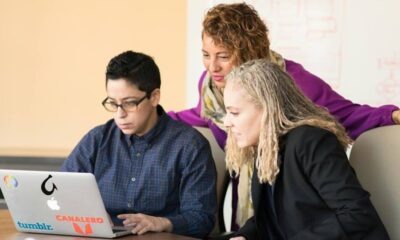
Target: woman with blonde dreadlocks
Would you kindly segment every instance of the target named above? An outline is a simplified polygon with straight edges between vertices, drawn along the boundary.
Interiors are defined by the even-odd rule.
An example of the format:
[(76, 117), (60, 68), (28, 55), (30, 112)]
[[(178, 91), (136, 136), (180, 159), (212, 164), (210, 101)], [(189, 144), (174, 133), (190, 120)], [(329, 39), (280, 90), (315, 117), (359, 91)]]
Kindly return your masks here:
[[(220, 4), (210, 9), (207, 13), (203, 22), (202, 42), (203, 62), (206, 69), (200, 77), (199, 86), (200, 97), (197, 107), (179, 112), (169, 112), (170, 117), (193, 126), (201, 126), (210, 128), (221, 148), (224, 148), (226, 139), (226, 130), (221, 122), (225, 114), (225, 108), (223, 102), (223, 89), (225, 85), (225, 76), (230, 72), (232, 68), (250, 60), (265, 58), (272, 62), (277, 64), (292, 77), (295, 83), (310, 100), (320, 106), (324, 107), (343, 125), (350, 136), (354, 139), (367, 130), (380, 126), (400, 124), (400, 112), (396, 106), (387, 105), (376, 108), (365, 105), (356, 104), (344, 98), (334, 91), (321, 79), (307, 71), (298, 63), (285, 59), (281, 55), (269, 49), (268, 29), (255, 10), (244, 2), (236, 4)], [(249, 196), (249, 177), (251, 173), (250, 169), (243, 167), (238, 179), (233, 179), (232, 224), (232, 230), (238, 229), (253, 213)]]
[(265, 59), (250, 61), (235, 69), (225, 78), (227, 82), (224, 92), (224, 100), (226, 113), (224, 124), (228, 131), (226, 164), (231, 174), (238, 173), (245, 164), (254, 168), (251, 185), (254, 214), (238, 232), (234, 239), (266, 239), (270, 240), (291, 239), (377, 239), (384, 240), (389, 238), (383, 225), (369, 198), (369, 194), (361, 187), (353, 170), (349, 164), (345, 151), (351, 141), (344, 129), (327, 111), (315, 105), (300, 92), (289, 75), (278, 66)]

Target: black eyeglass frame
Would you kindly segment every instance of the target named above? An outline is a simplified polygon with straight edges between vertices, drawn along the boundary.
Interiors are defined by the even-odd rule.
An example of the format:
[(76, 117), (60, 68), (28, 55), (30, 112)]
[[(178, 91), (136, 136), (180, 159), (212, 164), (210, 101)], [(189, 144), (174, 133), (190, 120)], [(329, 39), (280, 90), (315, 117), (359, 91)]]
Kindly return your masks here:
[(110, 99), (107, 96), (102, 102), (102, 104), (105, 109), (110, 112), (117, 112), (119, 107), (125, 111), (128, 112), (132, 112), (136, 111), (137, 108), (139, 104), (147, 98), (150, 98), (150, 94), (146, 93), (146, 95), (140, 99), (138, 100), (132, 100), (128, 101), (130, 105), (131, 103), (135, 104), (135, 110), (128, 111), (124, 106), (127, 102), (124, 102), (121, 104), (112, 103), (116, 106), (116, 109), (114, 110), (110, 110), (110, 109), (106, 107), (106, 105), (108, 102), (106, 101)]

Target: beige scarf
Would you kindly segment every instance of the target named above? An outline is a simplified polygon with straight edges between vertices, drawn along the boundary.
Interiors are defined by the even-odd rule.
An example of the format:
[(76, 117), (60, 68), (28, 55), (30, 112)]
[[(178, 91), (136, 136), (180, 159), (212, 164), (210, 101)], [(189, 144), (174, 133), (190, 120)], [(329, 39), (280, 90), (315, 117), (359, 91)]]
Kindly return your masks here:
[[(226, 114), (225, 107), (223, 101), (223, 89), (218, 89), (213, 82), (209, 73), (207, 73), (203, 82), (201, 94), (203, 99), (202, 103), (201, 114), (202, 118), (211, 119), (220, 129), (227, 130), (223, 124), (223, 118)], [(253, 216), (254, 212), (251, 199), (251, 178), (253, 171), (252, 166), (243, 165), (241, 168), (239, 176), (238, 195), (238, 206), (236, 214), (236, 221), (239, 226), (243, 226), (247, 219)], [(282, 56), (274, 51), (270, 51), (270, 61), (280, 66), (282, 70), (286, 70), (285, 62)]]

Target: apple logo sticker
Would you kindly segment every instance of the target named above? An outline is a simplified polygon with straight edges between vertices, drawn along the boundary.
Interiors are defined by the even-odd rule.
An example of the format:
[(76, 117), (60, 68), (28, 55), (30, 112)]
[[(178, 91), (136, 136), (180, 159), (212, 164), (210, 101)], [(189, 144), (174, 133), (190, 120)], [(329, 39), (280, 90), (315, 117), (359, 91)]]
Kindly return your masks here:
[(57, 211), (60, 210), (60, 206), (58, 205), (58, 201), (53, 197), (49, 200), (47, 200), (47, 204), (50, 209), (53, 210)]

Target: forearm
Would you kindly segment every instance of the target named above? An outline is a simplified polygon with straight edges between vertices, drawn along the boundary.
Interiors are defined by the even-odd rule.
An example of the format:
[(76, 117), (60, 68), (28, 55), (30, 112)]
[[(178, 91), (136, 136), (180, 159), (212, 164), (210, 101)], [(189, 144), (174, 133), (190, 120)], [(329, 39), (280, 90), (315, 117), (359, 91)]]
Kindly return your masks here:
[(217, 205), (216, 190), (216, 180), (217, 176), (216, 169), (212, 156), (210, 146), (204, 139), (200, 138), (193, 138), (193, 142), (182, 152), (185, 157), (185, 162), (181, 174), (180, 185), (179, 187), (180, 191), (179, 212), (167, 217), (173, 223), (173, 232), (190, 236), (204, 238), (210, 233), (214, 226)]
[(334, 91), (325, 83), (320, 83), (320, 92), (312, 94), (312, 100), (317, 104), (327, 109), (345, 128), (347, 132), (352, 139), (355, 139), (364, 132), (377, 127), (391, 125), (395, 124), (392, 113), (398, 109), (398, 107), (391, 105), (385, 105), (377, 107), (373, 107), (368, 105), (361, 105), (344, 98)]
[(207, 121), (201, 118), (199, 113), (197, 109), (196, 108), (193, 108), (189, 109), (177, 112), (171, 111), (170, 110), (167, 114), (173, 119), (180, 122), (187, 124), (191, 126), (197, 126), (206, 127), (207, 125)]
[(364, 197), (349, 203), (336, 210), (336, 216), (338, 220), (337, 224), (341, 223), (340, 224), (346, 234), (356, 239), (362, 239), (371, 232), (371, 229), (373, 229), (377, 226), (381, 225), (380, 219), (371, 202), (368, 194)]
[(201, 238), (207, 237), (212, 230), (215, 222), (214, 216), (204, 213), (197, 212), (191, 211), (174, 216), (166, 217), (172, 224), (172, 232), (178, 234), (184, 235)]
[(255, 221), (255, 217), (254, 216), (250, 218), (249, 218), (243, 226), (244, 227), (241, 227), (235, 235), (236, 236), (242, 236), (246, 239), (258, 239), (257, 228)]
[[(323, 236), (337, 236), (337, 239), (346, 236), (351, 239), (362, 239), (369, 234), (371, 230), (382, 224), (369, 198), (369, 193), (363, 189), (350, 165), (341, 145), (333, 134), (323, 130), (320, 134), (316, 134), (311, 138), (305, 139), (303, 150), (299, 150), (299, 154), (302, 154), (302, 164), (304, 171), (310, 182), (323, 200), (328, 208), (331, 209), (333, 214), (325, 221), (316, 223), (309, 229), (304, 231), (304, 237), (308, 234), (315, 234)], [(305, 240), (310, 238), (301, 238)]]
[(201, 117), (202, 96), (201, 94), (202, 90), (202, 86), (207, 73), (205, 70), (201, 75), (198, 84), (198, 101), (197, 106), (189, 109), (176, 112), (172, 111), (169, 111), (168, 114), (172, 119), (185, 123), (191, 126), (195, 126), (206, 127), (208, 126), (207, 121)]
[(328, 110), (346, 129), (349, 135), (354, 139), (364, 132), (373, 128), (400, 123), (400, 115), (397, 122), (397, 118), (392, 115), (394, 111), (398, 110), (398, 107), (391, 105), (376, 107), (354, 103), (335, 92), (330, 86), (321, 79), (305, 70), (301, 65), (291, 61), (286, 61), (287, 71), (293, 78), (296, 84), (307, 97), (316, 104)]
[(339, 106), (332, 106), (328, 109), (339, 121), (345, 128), (351, 138), (355, 139), (364, 132), (372, 129), (378, 127), (392, 125), (400, 123), (400, 118), (398, 119), (398, 115), (397, 107), (392, 105), (386, 105), (378, 107), (372, 107), (368, 105), (359, 105), (348, 102)]

